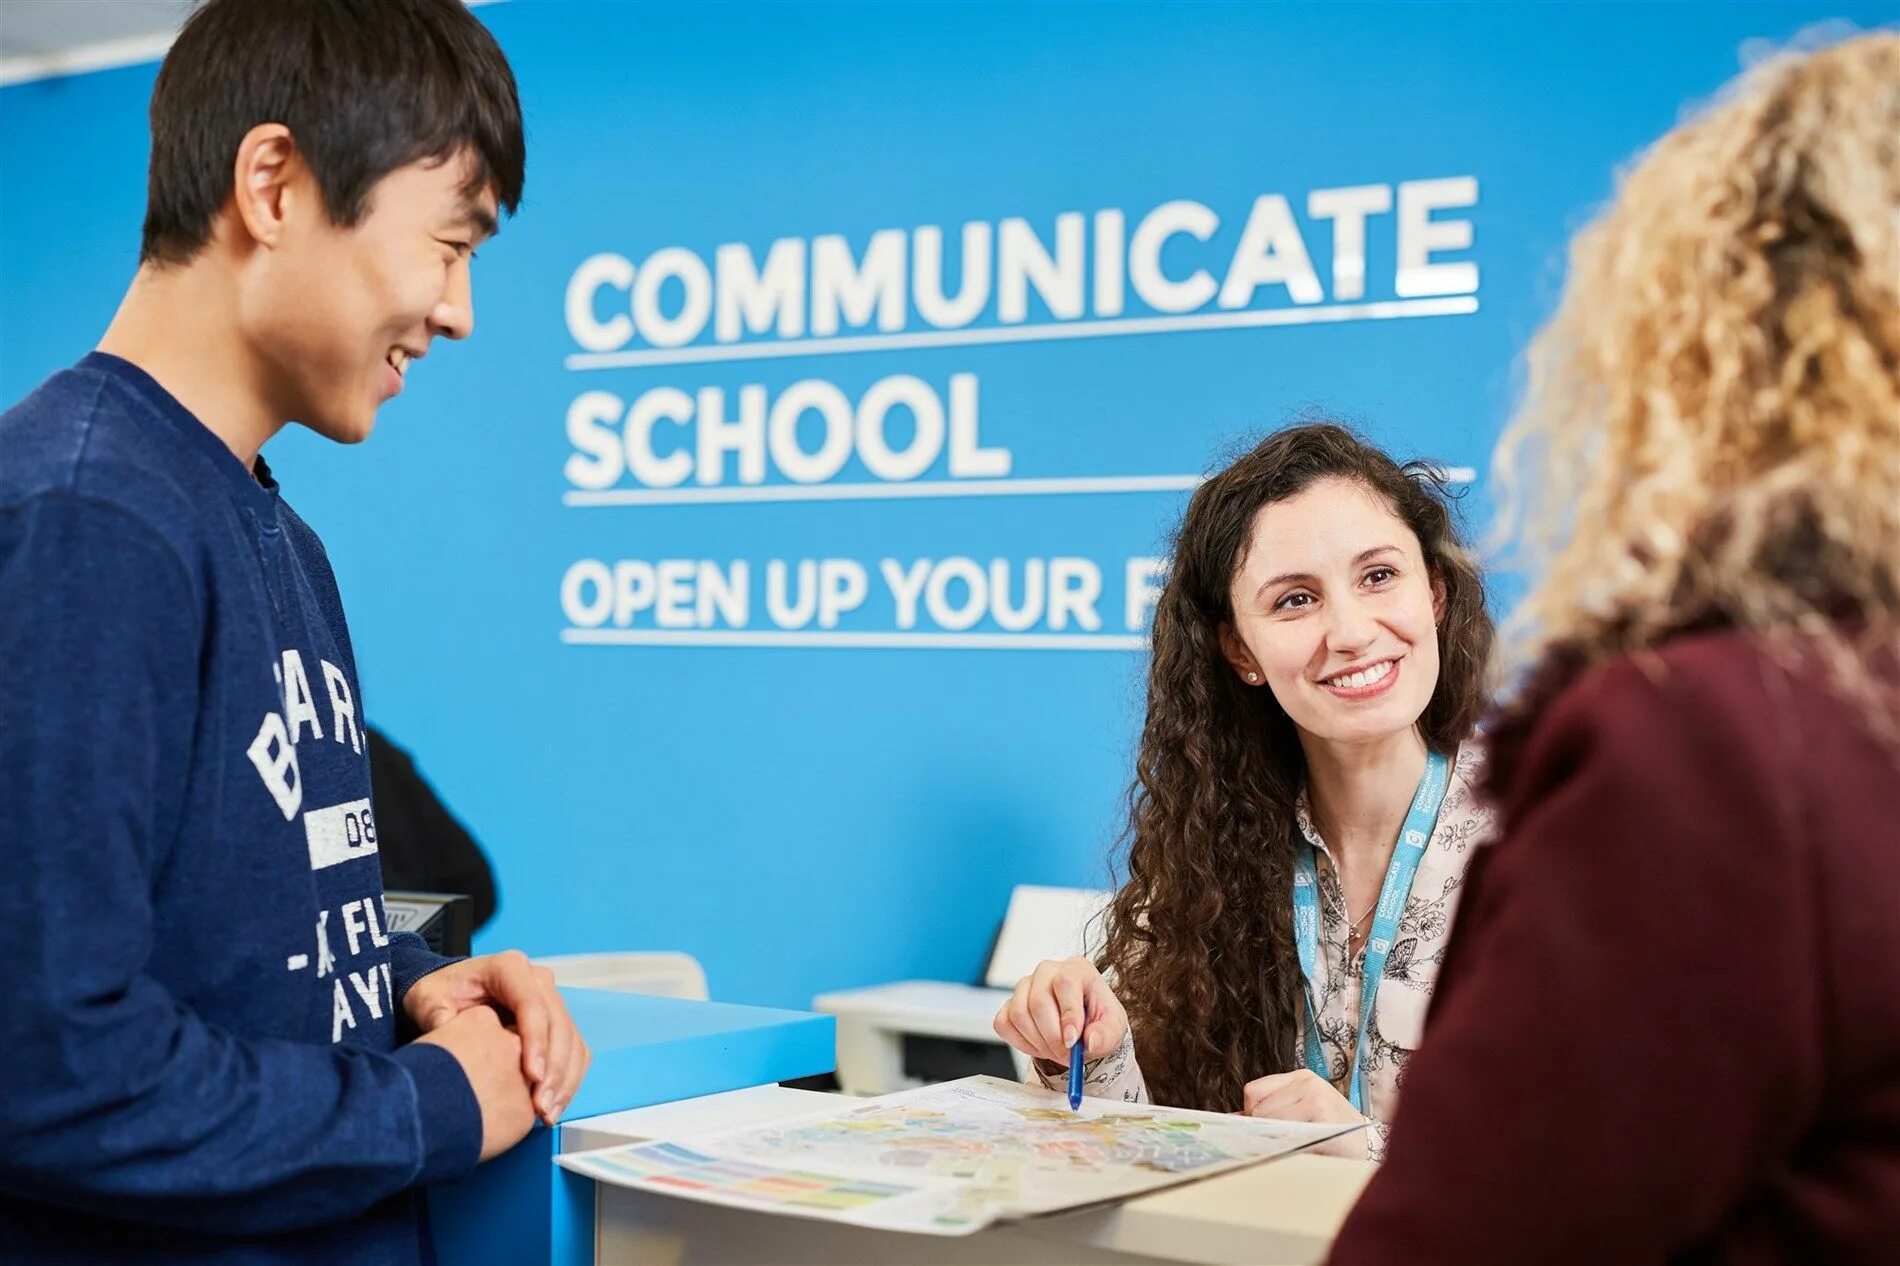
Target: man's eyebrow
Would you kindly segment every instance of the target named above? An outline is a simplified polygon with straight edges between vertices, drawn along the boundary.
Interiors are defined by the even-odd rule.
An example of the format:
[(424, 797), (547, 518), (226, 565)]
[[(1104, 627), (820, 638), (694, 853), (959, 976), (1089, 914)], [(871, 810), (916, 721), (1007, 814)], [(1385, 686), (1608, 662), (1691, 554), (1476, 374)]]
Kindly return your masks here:
[(465, 223), (480, 237), (484, 239), (493, 238), (499, 231), (498, 219), (479, 204), (471, 200), (465, 200), (458, 209), (457, 221), (461, 223)]

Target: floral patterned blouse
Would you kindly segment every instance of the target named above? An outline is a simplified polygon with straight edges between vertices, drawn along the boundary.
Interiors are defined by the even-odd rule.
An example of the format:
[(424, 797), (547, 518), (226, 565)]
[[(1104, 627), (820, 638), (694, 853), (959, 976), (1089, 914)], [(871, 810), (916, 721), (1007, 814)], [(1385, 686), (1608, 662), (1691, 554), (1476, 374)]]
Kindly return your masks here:
[[(1443, 958), (1470, 856), (1493, 835), (1494, 819), (1476, 791), (1484, 767), (1481, 745), (1469, 741), (1460, 748), (1432, 838), (1420, 862), (1378, 990), (1364, 1071), (1371, 1128), (1324, 1149), (1382, 1160), (1387, 1126), (1395, 1110), (1407, 1062), (1419, 1044), (1427, 1005)], [(1314, 828), (1303, 792), (1297, 807), (1298, 828), (1323, 859), (1319, 866), (1320, 940), (1318, 1028), (1332, 1083), (1343, 1097), (1348, 1090), (1363, 976), (1364, 947), (1349, 953), (1346, 906), (1327, 845)], [(1118, 1049), (1085, 1067), (1085, 1095), (1145, 1103), (1149, 1097), (1130, 1032)], [(1065, 1089), (1064, 1076), (1036, 1073), (1050, 1088)], [(1304, 1018), (1296, 1035), (1296, 1052), (1305, 1050)]]

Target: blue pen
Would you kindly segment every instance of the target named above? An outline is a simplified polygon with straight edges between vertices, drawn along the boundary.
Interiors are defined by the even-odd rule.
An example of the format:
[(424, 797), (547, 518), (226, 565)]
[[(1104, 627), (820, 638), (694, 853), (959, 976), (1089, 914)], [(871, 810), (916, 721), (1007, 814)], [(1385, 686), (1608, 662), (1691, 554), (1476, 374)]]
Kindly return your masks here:
[(1087, 1011), (1085, 1002), (1083, 1014), (1083, 1025), (1071, 1050), (1071, 1062), (1069, 1068), (1068, 1091), (1069, 1104), (1072, 1110), (1078, 1110), (1083, 1096), (1083, 1087), (1084, 1073), (1083, 1068), (1084, 1044), (1087, 1021)]

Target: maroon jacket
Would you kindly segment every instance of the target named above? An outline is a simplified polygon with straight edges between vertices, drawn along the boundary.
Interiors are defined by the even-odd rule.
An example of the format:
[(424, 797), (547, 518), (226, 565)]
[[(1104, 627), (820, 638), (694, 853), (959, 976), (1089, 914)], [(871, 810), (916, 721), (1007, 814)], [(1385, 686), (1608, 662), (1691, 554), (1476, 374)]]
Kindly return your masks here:
[(1672, 640), (1643, 667), (1628, 659), (1602, 666), (1495, 736), (1491, 782), (1502, 811), (1501, 839), (1477, 857), (1420, 1050), (1409, 1068), (1386, 1159), (1336, 1241), (1331, 1266), (1640, 1266), (1644, 1263), (1900, 1263), (1900, 758), (1876, 742), (1845, 703), (1776, 669), (1737, 633), (1721, 632)]

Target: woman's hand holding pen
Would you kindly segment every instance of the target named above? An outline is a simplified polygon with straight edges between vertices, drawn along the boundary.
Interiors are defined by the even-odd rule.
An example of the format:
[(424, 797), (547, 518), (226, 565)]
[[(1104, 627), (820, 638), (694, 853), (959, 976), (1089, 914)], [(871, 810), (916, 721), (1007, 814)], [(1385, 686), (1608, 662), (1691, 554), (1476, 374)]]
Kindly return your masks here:
[(1015, 1049), (1062, 1070), (1069, 1066), (1071, 1049), (1079, 1033), (1084, 1041), (1085, 1060), (1096, 1060), (1116, 1050), (1129, 1030), (1126, 1012), (1096, 967), (1085, 958), (1044, 961), (1028, 976), (1019, 981), (1010, 1000), (998, 1012), (992, 1025), (998, 1036)]

